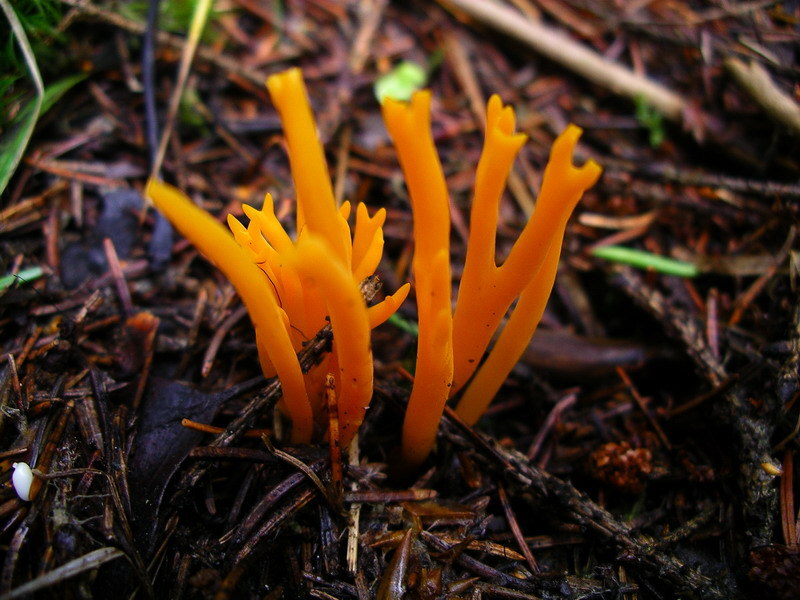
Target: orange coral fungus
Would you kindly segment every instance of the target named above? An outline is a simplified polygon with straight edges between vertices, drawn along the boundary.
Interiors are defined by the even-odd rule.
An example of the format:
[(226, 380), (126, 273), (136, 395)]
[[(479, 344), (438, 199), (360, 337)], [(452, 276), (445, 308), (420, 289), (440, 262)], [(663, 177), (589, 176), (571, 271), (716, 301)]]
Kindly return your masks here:
[[(260, 211), (247, 205), (242, 208), (250, 221), (246, 228), (230, 214), (228, 220), (233, 238), (211, 217), (174, 188), (154, 180), (148, 181), (147, 194), (171, 222), (207, 257), (223, 271), (242, 297), (255, 327), (260, 361), (266, 376), (279, 375), (283, 388), (283, 405), (293, 423), (292, 438), (296, 444), (311, 441), (315, 419), (320, 421), (325, 411), (323, 381), (327, 372), (335, 372), (342, 445), (350, 442), (362, 421), (372, 395), (372, 359), (369, 330), (389, 318), (409, 292), (408, 284), (378, 304), (368, 309), (360, 292), (361, 280), (373, 274), (382, 256), (385, 212), (382, 208), (371, 218), (363, 204), (356, 207), (356, 225), (352, 235), (347, 221), (350, 211), (349, 202), (336, 209), (327, 168), (300, 70), (292, 69), (270, 77), (266, 84), (283, 122), (297, 195), (297, 241), (292, 240), (275, 215), (272, 197), (268, 194)], [(306, 375), (302, 375), (296, 353), (330, 319), (334, 337), (332, 354)]]
[(414, 214), (414, 233), (415, 249), (412, 264), (414, 272), (418, 313), (419, 333), (415, 379), (404, 422), (402, 440), (402, 458), (408, 464), (418, 464), (427, 456), (434, 442), (440, 418), (452, 385), (453, 369), (451, 286), (449, 247), (450, 224), (448, 194), (442, 168), (433, 143), (430, 125), (430, 91), (415, 93), (409, 105), (388, 98), (383, 105), (384, 120), (395, 145), (405, 175)]
[[(515, 116), (512, 107), (504, 107), (496, 95), (488, 102), (485, 143), (477, 171), (466, 259), (454, 315), (451, 322), (449, 268), (441, 268), (437, 257), (449, 255), (449, 219), (447, 194), (430, 132), (429, 93), (416, 93), (409, 105), (388, 99), (384, 105), (384, 117), (408, 183), (415, 220), (415, 272), (419, 297), (420, 279), (436, 285), (424, 289), (426, 298), (420, 302), (420, 347), (414, 389), (404, 424), (403, 457), (417, 464), (429, 454), (447, 395), (452, 395), (469, 381), (513, 300), (519, 297), (518, 304), (488, 357), (456, 408), (459, 414), (470, 424), (478, 419), (521, 354), (539, 322), (554, 281), (567, 220), (584, 191), (594, 184), (602, 171), (592, 160), (581, 167), (574, 167), (571, 157), (581, 131), (572, 124), (554, 142), (535, 212), (502, 266), (496, 266), (495, 241), (498, 206), (512, 164), (527, 136), (515, 133)], [(423, 304), (436, 302), (436, 313), (423, 322)], [(423, 352), (436, 357), (437, 369), (420, 363)], [(446, 375), (451, 368), (453, 380), (446, 383), (447, 393), (443, 395), (442, 380)], [(423, 391), (418, 402), (413, 402), (418, 388)]]

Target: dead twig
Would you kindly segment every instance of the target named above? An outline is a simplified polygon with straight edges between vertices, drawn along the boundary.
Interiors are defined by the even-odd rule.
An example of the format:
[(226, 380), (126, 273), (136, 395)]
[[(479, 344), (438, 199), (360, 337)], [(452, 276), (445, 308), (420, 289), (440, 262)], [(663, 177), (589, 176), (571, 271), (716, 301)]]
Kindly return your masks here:
[(800, 135), (800, 107), (796, 101), (782, 91), (774, 82), (767, 71), (755, 61), (746, 64), (738, 58), (730, 57), (724, 63), (726, 68), (745, 92), (773, 119), (789, 128), (796, 135)]
[(669, 119), (681, 123), (689, 110), (689, 104), (683, 97), (659, 84), (607, 59), (558, 31), (531, 20), (514, 10), (490, 0), (442, 0), (443, 4), (452, 6), (520, 41), (546, 57), (557, 62), (583, 77), (614, 92), (628, 97), (633, 100), (641, 98)]
[(103, 547), (90, 552), (80, 557), (74, 559), (13, 589), (3, 596), (3, 600), (14, 600), (46, 589), (89, 570), (95, 570), (105, 563), (126, 556), (121, 550), (111, 547)]
[(507, 492), (501, 483), (498, 488), (498, 495), (508, 523), (514, 537), (533, 573), (539, 573), (540, 569), (534, 555), (526, 542), (518, 521), (512, 507)]

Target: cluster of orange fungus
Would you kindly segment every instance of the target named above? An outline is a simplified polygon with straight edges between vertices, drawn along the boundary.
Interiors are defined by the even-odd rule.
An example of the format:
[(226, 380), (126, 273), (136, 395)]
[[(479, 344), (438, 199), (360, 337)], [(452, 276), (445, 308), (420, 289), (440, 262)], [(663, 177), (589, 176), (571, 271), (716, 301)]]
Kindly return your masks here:
[[(598, 180), (602, 169), (592, 160), (577, 168), (571, 157), (582, 130), (572, 124), (555, 140), (545, 172), (535, 211), (502, 266), (496, 266), (495, 243), (498, 207), (512, 164), (527, 136), (515, 133), (515, 116), (512, 107), (505, 107), (496, 95), (488, 102), (485, 141), (477, 170), (466, 257), (454, 313), (450, 311), (449, 204), (445, 182), (430, 131), (430, 95), (421, 91), (407, 104), (388, 99), (384, 102), (383, 115), (405, 175), (414, 214), (415, 256), (413, 260), (419, 308), (419, 347), (415, 381), (403, 428), (403, 456), (407, 465), (419, 464), (430, 453), (446, 399), (467, 386), (455, 410), (468, 424), (475, 424), (523, 352), (537, 326), (553, 286), (567, 221), (582, 194)], [(481, 360), (514, 299), (518, 301), (482, 365)]]
[[(266, 85), (283, 123), (297, 199), (297, 239), (292, 239), (275, 216), (272, 198), (268, 194), (260, 210), (247, 206), (242, 207), (249, 220), (247, 228), (231, 215), (227, 218), (233, 237), (213, 217), (193, 204), (181, 191), (155, 180), (149, 180), (145, 193), (183, 235), (226, 275), (238, 292), (253, 322), (260, 362), (265, 376), (279, 376), (283, 392), (282, 406), (292, 421), (292, 442), (310, 443), (316, 424), (321, 426), (325, 411), (325, 374), (334, 373), (341, 443), (347, 446), (362, 422), (373, 392), (373, 364), (369, 331), (390, 317), (409, 293), (408, 283), (376, 306), (367, 307), (360, 290), (361, 281), (374, 273), (382, 256), (384, 209), (370, 217), (364, 204), (357, 205), (353, 232), (349, 227), (350, 203), (336, 207), (327, 167), (300, 70), (292, 69), (269, 77)], [(329, 321), (333, 332), (332, 352), (306, 375), (302, 373), (296, 352)]]

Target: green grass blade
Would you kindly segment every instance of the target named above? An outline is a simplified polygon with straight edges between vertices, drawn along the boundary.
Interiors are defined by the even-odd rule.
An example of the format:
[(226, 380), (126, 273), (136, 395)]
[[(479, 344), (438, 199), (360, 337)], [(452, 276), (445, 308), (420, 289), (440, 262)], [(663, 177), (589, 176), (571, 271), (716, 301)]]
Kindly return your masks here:
[(82, 73), (77, 74), (65, 77), (47, 86), (45, 90), (40, 116), (43, 115), (53, 107), (69, 89), (85, 79), (86, 75)]
[(0, 195), (4, 191), (11, 177), (15, 171), (27, 147), (40, 113), (44, 98), (44, 87), (35, 57), (24, 29), (15, 12), (7, 0), (0, 0), (0, 8), (4, 13), (23, 55), (36, 91), (35, 100), (23, 111), (24, 115), (18, 127), (12, 128), (7, 141), (0, 146)]
[(643, 269), (651, 269), (663, 274), (689, 278), (697, 276), (701, 270), (695, 264), (670, 258), (631, 248), (609, 245), (594, 248), (591, 253), (595, 257)]
[(44, 269), (38, 265), (20, 270), (17, 274), (10, 274), (0, 277), (0, 293), (11, 287), (15, 283), (23, 284), (26, 283), (30, 283), (41, 277), (44, 273)]
[(4, 189), (19, 163), (38, 120), (44, 114), (71, 88), (86, 77), (84, 74), (77, 74), (62, 79), (48, 86), (41, 97), (37, 96), (36, 100), (22, 109), (9, 128), (9, 133), (0, 142), (0, 194)]
[(389, 317), (388, 322), (403, 331), (410, 334), (415, 337), (418, 337), (419, 331), (418, 325), (416, 322), (407, 320), (396, 313), (394, 313)]

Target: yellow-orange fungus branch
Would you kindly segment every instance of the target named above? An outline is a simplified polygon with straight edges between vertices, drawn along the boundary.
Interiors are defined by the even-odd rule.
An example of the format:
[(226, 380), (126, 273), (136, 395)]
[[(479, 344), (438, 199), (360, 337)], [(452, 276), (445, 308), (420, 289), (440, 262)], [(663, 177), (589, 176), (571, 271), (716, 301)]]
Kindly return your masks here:
[(311, 438), (313, 424), (311, 406), (308, 399), (301, 369), (284, 324), (284, 318), (268, 281), (224, 227), (206, 212), (193, 204), (190, 199), (177, 189), (152, 178), (147, 185), (145, 194), (155, 205), (201, 253), (218, 267), (234, 286), (246, 307), (254, 326), (259, 354), (265, 373), (273, 365), (281, 381), (285, 406), (293, 423), (292, 438), (295, 443), (308, 443)]
[(404, 301), (410, 292), (411, 286), (408, 282), (402, 286), (392, 295), (388, 296), (381, 302), (368, 308), (370, 324), (370, 328), (374, 328), (380, 325), (390, 318)]
[(428, 455), (435, 441), (436, 432), (452, 382), (453, 363), (452, 332), (451, 283), (449, 252), (450, 221), (448, 195), (440, 162), (433, 141), (430, 126), (430, 92), (417, 92), (409, 104), (387, 99), (383, 105), (383, 117), (397, 151), (399, 160), (405, 176), (414, 215), (414, 252), (413, 265), (418, 311), (419, 332), (415, 380), (403, 425), (402, 456), (407, 467), (417, 466)]
[[(495, 259), (495, 242), (499, 203), (516, 155), (526, 140), (526, 135), (514, 134), (515, 120), (513, 110), (509, 107), (503, 107), (500, 98), (494, 95), (487, 104), (487, 120), (484, 146), (477, 169), (475, 187), (470, 220), (470, 230), (464, 267), (454, 317), (453, 331), (454, 341), (454, 387), (451, 394), (464, 385), (481, 358), (488, 342), (499, 324), (508, 306), (500, 307), (499, 272)], [(510, 304), (514, 296), (502, 299)], [(536, 261), (536, 254), (529, 257), (532, 263)]]
[(287, 143), (292, 173), (296, 188), (298, 208), (297, 213), (298, 232), (306, 225), (314, 234), (323, 236), (334, 253), (343, 262), (348, 258), (338, 224), (340, 220), (334, 197), (323, 148), (317, 130), (300, 69), (293, 68), (268, 78), (267, 87), (273, 102), (280, 115)]
[[(514, 299), (526, 290), (526, 306), (534, 308), (545, 304), (550, 292), (567, 220), (584, 192), (596, 182), (601, 172), (600, 167), (592, 160), (577, 168), (572, 162), (572, 154), (581, 132), (578, 127), (571, 125), (555, 140), (545, 172), (535, 211), (503, 265), (496, 267), (493, 242), (479, 241), (479, 251), (470, 253), (474, 234), (478, 240), (490, 234), (493, 238), (497, 212), (497, 192), (504, 184), (509, 169), (490, 168), (483, 171), (479, 168), (471, 217), (471, 229), (467, 255), (454, 316), (453, 334), (455, 358), (455, 387), (459, 388), (465, 385), (476, 369), (493, 335)], [(490, 102), (486, 141), (480, 164), (489, 161), (510, 168), (510, 146), (520, 143), (510, 134), (513, 130), (513, 116), (509, 119)], [(457, 410), (462, 417), (467, 412), (476, 419), (481, 413), (473, 405), (487, 403), (490, 399), (480, 398), (474, 393), (459, 403)], [(518, 357), (498, 355), (497, 361), (512, 361), (509, 370)], [(550, 257), (552, 273), (539, 274)], [(492, 224), (492, 232), (487, 231), (486, 221)], [(516, 321), (522, 319), (526, 311), (521, 311)]]
[(552, 243), (540, 271), (522, 292), (512, 313), (486, 359), (468, 385), (457, 406), (457, 413), (469, 425), (474, 425), (485, 411), (507, 377), (526, 349), (541, 319), (554, 283), (560, 256), (561, 243)]
[[(538, 268), (522, 290), (515, 308), (487, 357), (463, 394), (457, 407), (457, 413), (467, 424), (474, 424), (484, 411), (524, 351), (539, 323), (555, 280), (567, 219), (585, 190), (595, 183), (601, 172), (600, 167), (591, 160), (579, 169), (572, 164), (572, 154), (580, 133), (580, 128), (571, 125), (555, 142), (544, 176), (542, 188), (534, 215), (512, 250), (514, 257), (524, 256), (518, 249), (519, 244), (526, 245), (541, 253)], [(498, 271), (507, 269), (517, 276), (508, 283), (521, 285), (519, 272), (525, 265), (521, 259), (512, 261), (511, 256)], [(531, 221), (539, 226), (538, 238), (530, 232), (534, 231)], [(466, 378), (473, 372), (467, 368)], [(547, 249), (542, 251), (543, 244), (548, 244)], [(533, 270), (532, 260), (527, 268)], [(508, 293), (517, 293), (517, 288)], [(460, 288), (459, 301), (462, 293)]]
[(352, 262), (353, 278), (357, 281), (361, 281), (374, 272), (380, 261), (384, 244), (382, 228), (386, 218), (386, 209), (381, 209), (370, 219), (365, 205), (361, 202), (356, 208), (356, 228), (352, 245)]
[(294, 252), (286, 256), (303, 278), (308, 279), (325, 297), (334, 340), (334, 351), (338, 364), (337, 381), (336, 385), (341, 444), (346, 449), (363, 420), (371, 399), (373, 387), (373, 366), (370, 339), (370, 323), (364, 299), (347, 269), (333, 257), (327, 244), (322, 240), (311, 235), (301, 235)]

